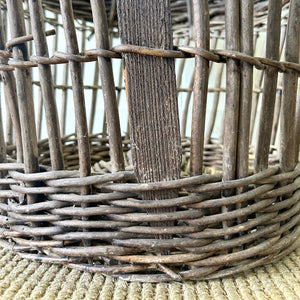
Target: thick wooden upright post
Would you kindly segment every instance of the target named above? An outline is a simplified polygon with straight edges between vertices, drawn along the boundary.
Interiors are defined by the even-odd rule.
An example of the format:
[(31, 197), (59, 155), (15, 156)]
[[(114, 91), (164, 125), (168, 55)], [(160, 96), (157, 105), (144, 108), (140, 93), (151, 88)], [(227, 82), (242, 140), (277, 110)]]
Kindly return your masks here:
[[(130, 133), (135, 173), (140, 182), (152, 182), (178, 179), (180, 175), (181, 155), (181, 148), (175, 72), (175, 65), (173, 59), (129, 53), (123, 55), (124, 59), (126, 88), (129, 108)], [(118, 0), (118, 17), (121, 40), (122, 44), (126, 44), (163, 49), (172, 49), (172, 36), (169, 0), (134, 0), (128, 1)], [(154, 199), (171, 198), (176, 196), (177, 191), (159, 191), (142, 195), (144, 199)], [(157, 226), (167, 225), (161, 223)]]

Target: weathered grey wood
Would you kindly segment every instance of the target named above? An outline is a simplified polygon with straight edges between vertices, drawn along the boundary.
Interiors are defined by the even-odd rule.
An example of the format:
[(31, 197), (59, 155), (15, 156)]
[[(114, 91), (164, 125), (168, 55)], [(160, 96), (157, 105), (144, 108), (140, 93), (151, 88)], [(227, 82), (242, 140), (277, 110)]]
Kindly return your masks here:
[[(89, 133), (92, 134), (94, 130), (94, 123), (96, 110), (97, 98), (98, 90), (96, 87), (94, 90), (93, 88), (92, 99), (91, 108), (89, 122)], [(95, 69), (94, 76), (93, 85), (96, 86), (98, 85), (99, 75), (99, 67), (97, 61), (95, 64)]]
[[(130, 133), (135, 174), (140, 182), (151, 182), (178, 179), (180, 175), (181, 153), (181, 147), (175, 72), (174, 59), (147, 56), (136, 54), (124, 54), (126, 91), (129, 105)], [(120, 36), (122, 43), (143, 46), (166, 49), (172, 49), (172, 37), (170, 13), (170, 5), (168, 0), (142, 1), (138, 0), (128, 1), (117, 0)], [(177, 194), (176, 190), (168, 191), (143, 193), (143, 198), (158, 199), (173, 197)]]
[[(3, 163), (7, 161), (6, 154), (6, 147), (4, 135), (2, 118), (1, 99), (2, 94), (1, 96), (0, 94), (0, 163)], [(0, 171), (0, 178), (4, 178), (6, 176), (7, 172), (5, 171)], [(3, 190), (8, 189), (5, 185), (0, 185), (0, 190)], [(0, 202), (5, 202), (6, 199), (0, 197)], [(1, 15), (0, 17), (1, 19)]]
[[(6, 162), (7, 161), (6, 156), (6, 148), (4, 134), (3, 127), (2, 114), (1, 101), (0, 102), (0, 163)], [(3, 176), (3, 172), (0, 172), (0, 178), (4, 177)], [(1, 99), (2, 95), (0, 95), (0, 101)]]
[[(274, 67), (266, 67), (265, 73), (262, 102), (257, 143), (255, 154), (255, 171), (258, 172), (268, 167), (268, 160), (273, 119), (274, 111), (274, 107), (277, 85), (278, 69)], [(281, 19), (281, 9), (282, 1), (280, 0), (269, 1), (268, 13), (267, 36), (266, 53), (266, 57), (275, 60), (279, 60), (280, 29)]]
[[(54, 27), (56, 33), (53, 40), (52, 41), (52, 47), (51, 52), (54, 53), (58, 47), (59, 35), (58, 17), (58, 14), (55, 14), (54, 19), (57, 23)], [(55, 64), (54, 63), (51, 67), (51, 71), (53, 80), (53, 84), (55, 85), (57, 81), (57, 65)]]
[[(90, 150), (88, 130), (86, 114), (84, 92), (83, 84), (81, 63), (71, 60), (69, 63), (70, 73), (72, 85), (73, 97), (75, 112), (76, 131), (77, 137), (79, 157), (80, 175), (82, 177), (89, 176), (91, 172), (91, 167)], [(74, 20), (74, 18), (71, 0), (60, 0), (60, 4), (67, 49), (67, 54), (79, 54), (79, 51)], [(90, 191), (90, 186), (83, 186), (81, 189), (81, 195), (88, 195)], [(90, 242), (84, 239), (82, 242), (84, 246), (89, 246)], [(84, 208), (88, 205), (84, 203), (80, 206)], [(82, 220), (87, 220), (87, 217), (82, 217)], [(90, 264), (93, 261), (89, 261)]]
[[(31, 29), (30, 18), (24, 18), (25, 23), (25, 27), (26, 35), (28, 35), (32, 33)], [(32, 39), (31, 41), (27, 43), (28, 53), (29, 58), (32, 54)], [(24, 4), (24, 11), (28, 12), (29, 10), (28, 4), (28, 0), (23, 0)]]
[[(84, 18), (82, 21), (81, 39), (80, 52), (82, 52), (83, 53), (86, 48), (85, 46), (86, 44), (86, 21)], [(83, 79), (84, 77), (85, 71), (86, 65), (87, 64), (81, 64), (82, 74)]]
[[(250, 64), (245, 62), (241, 62), (240, 94), (239, 109), (239, 117), (237, 145), (237, 167), (236, 174), (237, 178), (244, 178), (248, 176), (249, 166), (249, 156), (250, 134), (250, 128), (251, 112), (253, 89), (253, 66)], [(240, 5), (240, 40), (241, 52), (253, 56), (253, 13), (254, 7), (253, 0), (241, 0)], [(238, 194), (244, 192), (245, 188), (236, 189)], [(243, 205), (238, 202), (235, 209), (240, 209)], [(241, 223), (245, 220), (242, 218), (238, 218), (238, 223)]]
[[(213, 130), (215, 125), (215, 121), (217, 113), (217, 109), (219, 104), (220, 92), (214, 92), (214, 96), (213, 100), (212, 107), (209, 119), (206, 130), (205, 131), (205, 145), (211, 143), (211, 138)], [(215, 82), (215, 88), (220, 88), (221, 86), (222, 76), (224, 68), (224, 64), (222, 63), (216, 65), (217, 71), (216, 70), (216, 75), (214, 76)], [(217, 30), (218, 36), (213, 37), (210, 42), (210, 45), (211, 49), (216, 49), (219, 40), (222, 35), (222, 30), (219, 30), (218, 32)], [(209, 73), (210, 75), (213, 68), (213, 63), (210, 63)]]
[[(250, 143), (252, 146), (253, 138), (255, 121), (257, 113), (257, 106), (260, 93), (255, 90), (257, 90), (261, 89), (263, 76), (264, 72), (261, 70), (257, 70), (257, 68), (254, 72), (255, 81), (254, 82), (252, 100), (251, 114), (250, 123), (250, 138), (249, 136)], [(259, 35), (259, 33), (255, 31), (254, 34), (254, 48), (256, 51), (257, 47), (257, 43)], [(262, 53), (255, 53), (255, 56), (262, 57), (264, 57), (264, 47), (260, 47), (260, 52)]]
[[(210, 116), (209, 122), (207, 126), (206, 134), (205, 139), (205, 144), (207, 144), (211, 143), (211, 138), (214, 127), (216, 124), (216, 120), (218, 105), (219, 105), (220, 93), (221, 92), (217, 91), (215, 93), (214, 91), (214, 96), (213, 100), (212, 109)], [(224, 64), (218, 64), (217, 67), (217, 69), (215, 77), (215, 88), (219, 88), (221, 87), (223, 71), (224, 69)]]
[[(13, 140), (13, 125), (12, 120), (10, 114), (8, 114), (7, 118), (5, 124), (6, 122), (5, 131), (5, 138), (6, 142), (8, 145), (12, 145), (14, 143)], [(9, 108), (6, 100), (6, 111), (9, 112)]]
[(184, 138), (186, 137), (187, 125), (187, 118), (188, 120), (190, 102), (192, 94), (192, 90), (194, 85), (194, 79), (195, 69), (193, 69), (192, 73), (188, 86), (189, 91), (186, 93), (186, 97), (184, 109), (182, 114), (181, 129), (181, 137)]
[(62, 83), (65, 88), (63, 88), (62, 93), (61, 107), (60, 118), (61, 130), (61, 134), (63, 137), (66, 133), (66, 119), (67, 113), (68, 95), (68, 87), (67, 89), (69, 74), (69, 64), (65, 64), (63, 68), (63, 74), (62, 79), (63, 77), (63, 81)]
[[(202, 174), (203, 162), (204, 140), (205, 124), (206, 108), (209, 72), (209, 61), (200, 56), (196, 56), (195, 59), (194, 93), (193, 103), (192, 120), (191, 143), (191, 155), (190, 172), (192, 176)], [(195, 39), (196, 47), (199, 47), (203, 49), (209, 50), (210, 37), (209, 24), (209, 17), (208, 2), (205, 0), (194, 0), (193, 5), (193, 16)]]
[[(273, 120), (271, 138), (270, 145), (275, 145), (276, 143), (277, 134), (279, 129), (279, 123), (281, 107), (282, 97), (282, 90), (277, 90), (276, 95), (274, 111), (274, 116)], [(286, 38), (287, 32), (287, 24), (281, 26), (280, 47), (279, 57), (282, 57), (282, 55)], [(279, 73), (278, 76), (278, 84), (277, 84), (279, 88), (282, 87), (283, 83), (283, 74)]]
[[(45, 110), (46, 125), (48, 134), (52, 170), (59, 170), (64, 168), (64, 164), (62, 150), (62, 145), (60, 135), (59, 122), (55, 98), (51, 69), (50, 65), (39, 64), (39, 70), (42, 98)], [(29, 0), (29, 7), (32, 27), (32, 31), (36, 53), (36, 56), (49, 57), (48, 50), (44, 28), (44, 18), (41, 0)]]
[[(282, 96), (282, 92), (281, 90), (277, 90), (276, 94), (274, 111), (274, 115), (273, 120), (271, 137), (270, 141), (270, 145), (275, 145), (276, 143), (277, 134), (279, 125), (280, 114), (281, 108)], [(282, 79), (281, 81), (279, 77), (278, 85), (281, 86), (282, 86)]]
[[(74, 105), (75, 109), (76, 129), (78, 144), (78, 148), (80, 164), (80, 173), (82, 177), (88, 176), (91, 172), (90, 149), (89, 144), (88, 129), (87, 125), (85, 104), (83, 83), (82, 76), (81, 63), (71, 60), (69, 63), (72, 85)], [(78, 44), (77, 40), (72, 6), (72, 2), (69, 0), (60, 0), (60, 4), (67, 49), (68, 54), (79, 54)], [(83, 191), (81, 192), (85, 193), (88, 191)]]
[[(295, 152), (296, 150), (296, 141), (299, 140), (295, 138), (296, 130), (296, 100), (297, 96), (298, 72), (291, 70), (287, 70), (283, 75), (282, 104), (280, 130), (280, 165), (283, 171), (290, 171), (294, 169), (298, 158)], [(299, 0), (291, 0), (286, 41), (285, 54), (285, 60), (291, 62), (299, 63), (300, 39), (300, 4)]]
[[(5, 100), (11, 121), (11, 124), (13, 124), (15, 141), (17, 153), (17, 162), (23, 162), (23, 150), (22, 146), (21, 127), (20, 122), (17, 96), (15, 78), (12, 71), (5, 71), (3, 70), (0, 72), (2, 81), (4, 85)], [(0, 50), (5, 50), (5, 44), (4, 27), (2, 22), (2, 18), (0, 18)], [(0, 64), (7, 64), (7, 58), (0, 57)]]
[[(7, 161), (6, 156), (6, 147), (4, 133), (3, 129), (2, 112), (1, 103), (3, 103), (2, 100), (2, 94), (0, 94), (0, 163), (3, 163)], [(0, 50), (4, 50), (4, 32), (2, 22), (2, 17), (0, 13)], [(8, 172), (3, 171), (1, 172), (0, 173), (0, 178), (3, 178), (6, 174)], [(5, 63), (5, 59), (1, 57), (0, 58), (0, 64), (1, 64)], [(1, 186), (0, 184), (0, 190), (4, 190), (5, 188), (5, 186)], [(1, 202), (5, 199), (1, 198), (0, 197), (0, 202)], [(2, 73), (4, 72), (1, 72), (0, 75), (1, 75), (1, 79), (3, 78)]]
[[(36, 134), (36, 130), (34, 116), (33, 98), (32, 91), (31, 75), (30, 71), (26, 69), (16, 68), (15, 72), (17, 93), (21, 127), (23, 148), (25, 172), (30, 173), (39, 172), (37, 139)], [(12, 38), (23, 36), (26, 34), (24, 20), (24, 14), (21, 0), (16, 1), (8, 0), (7, 2), (7, 8)], [(13, 47), (13, 57), (17, 60), (29, 60), (28, 53), (26, 44), (19, 44), (14, 46)], [(32, 195), (28, 195), (27, 199), (28, 203), (35, 202), (36, 196)]]
[(296, 108), (296, 126), (295, 143), (296, 147), (295, 156), (295, 160), (298, 161), (300, 160), (299, 150), (300, 142), (300, 85), (298, 85), (297, 99)]
[(43, 101), (41, 89), (39, 86), (38, 97), (38, 98), (35, 103), (35, 109), (37, 113), (36, 124), (37, 129), (36, 127), (37, 137), (39, 141), (41, 138), (42, 133), (42, 129), (43, 113)]
[[(243, 178), (248, 175), (249, 155), (249, 145), (250, 125), (253, 84), (253, 65), (242, 61), (241, 66), (241, 88), (240, 92), (239, 115), (238, 135), (237, 142), (237, 178)], [(240, 0), (240, 6), (241, 18), (240, 22), (241, 30), (240, 34), (241, 52), (253, 56), (253, 0)]]
[[(237, 145), (239, 115), (240, 87), (240, 62), (234, 59), (228, 58), (226, 64), (226, 92), (225, 115), (223, 142), (223, 156), (222, 179), (224, 181), (232, 180), (236, 178)], [(238, 51), (240, 50), (240, 0), (231, 0), (225, 2), (225, 43), (226, 49)], [(232, 190), (225, 190), (222, 196), (227, 197), (232, 195), (234, 191)], [(232, 221), (223, 221), (222, 224), (225, 229), (231, 225)], [(227, 206), (222, 206), (222, 212), (224, 213), (228, 212), (231, 208)], [(224, 239), (229, 239), (229, 236), (225, 236)]]
[[(236, 154), (238, 130), (239, 105), (240, 93), (240, 65), (239, 61), (228, 57), (226, 65), (226, 95), (225, 118), (224, 136), (223, 162), (223, 181), (234, 179), (236, 175)], [(226, 49), (240, 51), (240, 31), (239, 0), (231, 0), (225, 2), (226, 43)]]
[[(110, 159), (112, 163), (112, 172), (124, 170), (124, 164), (121, 133), (116, 96), (111, 59), (98, 56), (98, 61), (102, 86), (103, 96), (105, 105), (110, 149)], [(97, 48), (102, 49), (109, 49), (108, 28), (106, 15), (105, 4), (103, 0), (91, 0), (91, 5), (93, 16), (95, 32), (96, 44)]]

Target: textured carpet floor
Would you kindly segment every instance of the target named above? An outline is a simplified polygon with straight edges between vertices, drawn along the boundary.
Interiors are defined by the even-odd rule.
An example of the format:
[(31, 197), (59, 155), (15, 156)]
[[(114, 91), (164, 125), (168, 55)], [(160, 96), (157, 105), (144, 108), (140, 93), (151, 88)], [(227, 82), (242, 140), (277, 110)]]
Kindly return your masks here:
[(6, 300), (13, 299), (79, 299), (124, 300), (128, 299), (133, 300), (163, 300), (230, 299), (300, 299), (300, 248), (278, 262), (234, 276), (218, 280), (165, 284), (151, 284), (129, 283), (122, 280), (118, 280), (98, 274), (92, 274), (56, 265), (28, 261), (10, 252), (0, 249), (0, 299)]

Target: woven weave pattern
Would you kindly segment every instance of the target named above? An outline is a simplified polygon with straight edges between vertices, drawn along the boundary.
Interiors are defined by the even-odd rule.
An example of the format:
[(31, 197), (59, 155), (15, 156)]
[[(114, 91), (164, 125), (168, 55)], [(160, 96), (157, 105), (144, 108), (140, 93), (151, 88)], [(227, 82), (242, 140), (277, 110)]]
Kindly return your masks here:
[[(300, 6), (298, 0), (284, 1), (175, 1), (160, 0), (144, 2), (145, 8), (136, 1), (129, 2), (119, 1), (20, 1), (1, 1), (2, 16), (0, 27), (0, 70), (7, 108), (6, 128), (0, 123), (0, 245), (15, 252), (23, 258), (49, 263), (59, 263), (77, 270), (70, 271), (53, 266), (63, 277), (68, 273), (65, 284), (72, 290), (71, 285), (98, 277), (109, 294), (115, 281), (96, 275), (81, 276), (81, 270), (119, 277), (115, 287), (122, 293), (123, 280), (149, 283), (144, 287), (139, 283), (128, 285), (128, 293), (167, 294), (166, 282), (205, 279), (216, 279), (241, 272), (276, 261), (298, 248), (300, 244), (300, 190), (299, 139), (300, 135), (299, 72), (299, 24)], [(185, 298), (200, 293), (197, 284), (178, 284), (170, 293), (182, 292)], [(36, 274), (33, 268), (44, 268), (33, 262), (28, 269), (22, 259), (23, 275)], [(126, 102), (126, 130), (120, 125), (122, 100)], [(223, 287), (218, 287), (219, 281), (211, 281), (217, 293), (227, 286), (230, 295), (229, 282), (224, 279)], [(68, 123), (76, 130), (76, 134), (65, 134)], [(66, 51), (61, 51), (60, 38), (63, 34)], [(42, 127), (47, 128), (47, 138), (42, 140)], [(49, 38), (53, 41), (53, 53), (49, 53)], [(102, 122), (102, 134), (93, 131)], [(102, 115), (100, 119), (95, 110), (100, 106)], [(49, 275), (53, 285), (60, 280)], [(93, 78), (93, 85), (85, 84), (87, 79)], [(156, 290), (149, 284), (160, 282)], [(67, 101), (71, 93), (73, 106)], [(90, 111), (85, 107), (91, 102)]]

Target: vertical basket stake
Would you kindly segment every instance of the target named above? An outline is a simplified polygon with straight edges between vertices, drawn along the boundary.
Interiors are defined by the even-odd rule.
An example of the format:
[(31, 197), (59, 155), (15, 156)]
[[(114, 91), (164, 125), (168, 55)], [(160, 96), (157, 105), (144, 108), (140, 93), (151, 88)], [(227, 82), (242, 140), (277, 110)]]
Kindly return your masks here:
[[(277, 136), (277, 133), (279, 129), (279, 121), (281, 112), (282, 94), (282, 90), (278, 89), (276, 93), (275, 106), (274, 111), (274, 115), (272, 127), (272, 132), (271, 136), (270, 145), (275, 145)], [(282, 25), (281, 28), (280, 46), (279, 57), (281, 57), (283, 52), (287, 33), (287, 25)], [(283, 85), (283, 74), (279, 74), (278, 79), (278, 87), (282, 87)], [(272, 153), (272, 151), (270, 148), (270, 153)]]
[[(17, 155), (17, 162), (23, 162), (23, 152), (22, 143), (21, 128), (19, 114), (16, 86), (15, 78), (12, 71), (6, 71), (2, 70), (0, 73), (4, 86), (5, 98), (7, 106), (11, 119), (14, 129), (14, 133)], [(4, 29), (1, 16), (0, 18), (0, 50), (5, 50), (5, 46)], [(7, 58), (0, 57), (0, 64), (7, 64)]]
[[(58, 46), (59, 35), (58, 31), (59, 32), (58, 16), (56, 13), (54, 19), (56, 25), (54, 25), (54, 29), (56, 33), (54, 37), (53, 43), (52, 46), (52, 52), (53, 54), (56, 50)], [(54, 63), (51, 67), (51, 71), (53, 80), (53, 84), (56, 85), (57, 79), (57, 65), (55, 64)]]
[[(90, 151), (86, 114), (84, 95), (81, 64), (82, 63), (70, 60), (69, 64), (72, 83), (73, 97), (75, 110), (76, 128), (77, 137), (78, 143), (78, 147), (80, 167), (80, 174), (82, 178), (89, 175), (91, 171)], [(79, 54), (79, 52), (77, 40), (73, 14), (72, 3), (70, 0), (60, 0), (60, 4), (62, 16), (68, 54)], [(88, 193), (88, 187), (82, 187), (83, 194)]]
[[(32, 89), (31, 73), (29, 70), (25, 69), (16, 68), (15, 72), (17, 93), (21, 127), (24, 159), (25, 173), (32, 173), (39, 172), (37, 139), (36, 134), (36, 130), (34, 116), (34, 111)], [(24, 20), (24, 14), (22, 5), (22, 1), (7, 0), (7, 9), (10, 23), (11, 37), (14, 38), (26, 35)], [(25, 61), (29, 59), (27, 47), (24, 43), (13, 46), (13, 57), (17, 60), (23, 60)], [(36, 195), (27, 195), (27, 203), (30, 204), (36, 202)]]
[[(205, 145), (211, 143), (212, 134), (214, 129), (215, 124), (216, 126), (216, 121), (217, 111), (219, 103), (220, 97), (220, 91), (215, 91), (213, 100), (212, 109), (210, 116), (209, 122), (207, 126), (206, 134), (205, 139)], [(221, 87), (223, 71), (224, 71), (224, 64), (222, 63), (218, 65), (217, 64), (217, 69), (215, 77), (215, 88), (218, 89)]]
[[(181, 148), (179, 122), (174, 59), (134, 54), (123, 54), (125, 69), (125, 81), (129, 110), (131, 146), (135, 172), (139, 182), (152, 182), (178, 179), (180, 175), (181, 155)], [(129, 1), (117, 0), (117, 6), (121, 43), (126, 44), (166, 49), (172, 49), (172, 36), (170, 12), (170, 4), (168, 0), (149, 0), (143, 1), (137, 0)], [(178, 192), (174, 190), (166, 191), (146, 192), (142, 195), (144, 199), (160, 199), (177, 197)], [(176, 208), (164, 209), (157, 209), (153, 208), (152, 212), (172, 211)], [(158, 222), (155, 226), (168, 226), (169, 222)]]
[[(268, 168), (268, 160), (273, 119), (274, 112), (274, 108), (277, 86), (278, 69), (274, 67), (268, 67), (265, 71), (263, 93), (262, 104), (259, 123), (259, 127), (257, 145), (255, 153), (255, 171), (258, 172)], [(281, 23), (281, 12), (282, 0), (274, 0), (269, 2), (268, 12), (267, 31), (266, 57), (275, 60), (279, 60), (280, 27)]]
[[(98, 56), (98, 61), (102, 86), (103, 95), (106, 111), (106, 117), (108, 129), (110, 152), (110, 156), (112, 163), (112, 172), (124, 170), (124, 161), (122, 147), (122, 142), (117, 103), (111, 60), (103, 57)], [(102, 49), (109, 49), (108, 29), (107, 25), (105, 5), (103, 0), (91, 0), (91, 5), (93, 16), (95, 32), (96, 44), (97, 48)]]
[(69, 64), (65, 64), (63, 68), (63, 74), (62, 76), (63, 80), (62, 84), (64, 87), (62, 90), (61, 113), (60, 111), (61, 132), (61, 136), (64, 136), (66, 133), (66, 121), (67, 113), (68, 95), (68, 87), (69, 69)]
[[(225, 118), (224, 139), (223, 162), (223, 181), (235, 179), (236, 174), (236, 154), (238, 130), (239, 103), (240, 91), (240, 66), (239, 61), (228, 57), (226, 65), (226, 97)], [(240, 27), (239, 6), (240, 0), (230, 0), (225, 2), (226, 45), (226, 49), (240, 51), (240, 41), (239, 43), (240, 35), (239, 29)]]
[(182, 115), (181, 128), (181, 137), (184, 138), (186, 137), (187, 123), (189, 112), (190, 102), (192, 94), (194, 83), (195, 69), (194, 67), (188, 86), (188, 91), (186, 94), (186, 98), (184, 107)]
[[(85, 105), (83, 84), (81, 64), (82, 63), (70, 60), (69, 65), (72, 84), (74, 106), (75, 110), (76, 130), (78, 145), (80, 172), (81, 177), (89, 176), (91, 171), (91, 163), (88, 130)], [(68, 54), (79, 54), (78, 44), (77, 39), (73, 13), (72, 2), (71, 0), (60, 0), (60, 5), (63, 22), (63, 26), (65, 34), (67, 49)], [(81, 194), (85, 195), (89, 194), (90, 186), (81, 186)], [(90, 242), (85, 240), (82, 241), (84, 246), (88, 246)], [(81, 206), (82, 208), (87, 206), (84, 202)], [(82, 220), (87, 220), (87, 217), (82, 217)]]
[[(239, 106), (240, 88), (240, 64), (238, 60), (228, 58), (226, 65), (226, 95), (225, 116), (225, 120), (223, 142), (223, 173), (222, 180), (225, 181), (231, 180), (236, 178), (237, 141), (238, 131)], [(226, 49), (240, 51), (240, 0), (229, 0), (225, 2), (225, 21), (226, 29), (225, 27), (226, 39)], [(234, 191), (232, 190), (224, 190), (222, 196), (227, 197), (232, 195)], [(226, 228), (231, 225), (231, 222), (223, 221), (223, 227)], [(227, 206), (222, 206), (222, 212), (225, 213), (231, 208)], [(225, 236), (225, 239), (229, 239), (229, 236)]]
[[(237, 178), (243, 178), (248, 175), (249, 161), (249, 142), (251, 110), (253, 83), (253, 66), (246, 62), (241, 62), (241, 84), (239, 110), (239, 119), (237, 147)], [(253, 57), (253, 0), (241, 0), (240, 10), (241, 18), (241, 52)]]
[[(209, 61), (201, 56), (196, 55), (195, 60), (194, 92), (193, 104), (192, 119), (191, 146), (191, 158), (190, 171), (192, 176), (198, 175), (202, 174), (203, 162), (204, 139), (206, 108), (209, 71)], [(209, 50), (210, 37), (209, 26), (209, 19), (208, 0), (193, 0), (194, 30), (196, 46), (204, 49)]]
[[(249, 156), (250, 134), (250, 128), (251, 112), (253, 88), (253, 65), (242, 61), (241, 65), (240, 92), (239, 111), (237, 147), (237, 178), (243, 178), (248, 176), (249, 166)], [(241, 52), (251, 56), (253, 56), (253, 13), (254, 5), (253, 0), (241, 0), (240, 7), (240, 11), (241, 19), (240, 23), (241, 27), (241, 38), (240, 40)], [(237, 194), (241, 193), (246, 190), (244, 188), (237, 188)], [(241, 223), (245, 220), (242, 218), (238, 218), (238, 223)], [(242, 208), (242, 204), (238, 203), (236, 209)]]
[[(250, 133), (249, 139), (251, 144), (253, 142), (254, 128), (256, 123), (258, 103), (262, 88), (263, 80), (264, 73), (263, 70), (255, 70), (255, 79), (253, 89), (251, 113), (250, 124)], [(258, 31), (254, 31), (254, 49), (256, 49), (258, 44), (259, 37), (259, 33)], [(255, 55), (263, 57), (265, 56), (264, 54), (265, 52), (264, 47), (261, 47), (260, 54), (256, 53)]]
[[(6, 146), (4, 136), (3, 126), (2, 117), (1, 100), (1, 94), (0, 97), (0, 164), (5, 162), (7, 161), (6, 156)], [(7, 174), (5, 174), (6, 172), (5, 171), (1, 171), (0, 174), (0, 178), (2, 178)], [(4, 202), (5, 198), (0, 198), (0, 202)], [(1, 184), (0, 186), (0, 190), (5, 189)]]
[(296, 126), (295, 143), (295, 161), (298, 161), (300, 158), (299, 152), (300, 140), (300, 85), (298, 85), (298, 88), (296, 104)]
[[(283, 172), (292, 171), (295, 167), (296, 161), (299, 159), (295, 152), (296, 148), (296, 140), (295, 136), (296, 130), (296, 102), (297, 94), (298, 72), (293, 70), (287, 70), (283, 75), (282, 105), (281, 115), (280, 138), (280, 165)], [(290, 5), (288, 25), (285, 52), (285, 60), (291, 62), (299, 63), (300, 39), (300, 2), (297, 0), (291, 0)]]
[(89, 132), (91, 135), (94, 131), (94, 124), (96, 109), (97, 98), (98, 90), (99, 89), (95, 87), (98, 85), (99, 75), (99, 67), (97, 62), (95, 62), (95, 71), (94, 75), (93, 84), (95, 88), (93, 88), (92, 97), (91, 109), (90, 113), (89, 124)]
[[(39, 69), (42, 98), (44, 105), (46, 122), (49, 140), (49, 146), (52, 169), (55, 170), (60, 170), (64, 168), (64, 164), (60, 134), (59, 122), (55, 100), (54, 88), (52, 78), (51, 69), (50, 65), (43, 64), (39, 64)], [(36, 53), (37, 56), (47, 57), (49, 56), (43, 22), (44, 21), (41, 1), (29, 0), (29, 7), (34, 41)]]

